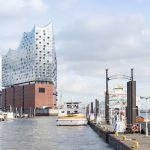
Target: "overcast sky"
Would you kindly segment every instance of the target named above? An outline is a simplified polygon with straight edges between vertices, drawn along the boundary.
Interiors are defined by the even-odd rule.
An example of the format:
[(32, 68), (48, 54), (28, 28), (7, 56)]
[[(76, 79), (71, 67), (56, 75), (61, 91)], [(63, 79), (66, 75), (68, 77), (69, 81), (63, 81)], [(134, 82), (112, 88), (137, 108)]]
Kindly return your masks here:
[[(57, 54), (58, 66), (58, 90), (59, 94), (62, 93), (64, 100), (76, 100), (87, 102), (92, 101), (96, 98), (103, 100), (105, 88), (105, 69), (108, 68), (110, 75), (123, 74), (130, 75), (130, 69), (134, 67), (135, 79), (137, 82), (137, 96), (150, 96), (150, 19), (150, 12), (149, 8), (150, 4), (150, 0), (0, 0), (0, 50), (1, 54), (5, 54), (8, 50), (10, 48), (16, 49), (20, 42), (23, 32), (31, 31), (35, 24), (43, 26), (52, 21), (54, 25), (55, 41), (55, 45)], [(110, 89), (115, 85), (119, 83), (126, 85), (126, 80), (116, 81), (110, 81)]]

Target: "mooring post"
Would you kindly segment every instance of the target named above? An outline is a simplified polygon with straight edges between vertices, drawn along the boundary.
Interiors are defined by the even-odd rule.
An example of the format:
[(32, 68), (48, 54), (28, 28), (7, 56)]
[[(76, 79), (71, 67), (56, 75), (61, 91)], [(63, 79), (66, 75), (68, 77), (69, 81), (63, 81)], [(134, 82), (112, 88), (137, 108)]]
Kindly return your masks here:
[(90, 113), (94, 113), (93, 104), (93, 102), (91, 102), (91, 108)]
[(89, 103), (86, 108), (86, 118), (89, 119)]
[(22, 107), (21, 105), (20, 112), (20, 118), (22, 118)]
[(29, 116), (31, 119), (31, 106), (30, 108)]
[(16, 106), (15, 114), (15, 118), (17, 118), (17, 115), (18, 111)]
[(36, 115), (36, 109), (34, 107), (34, 118)]
[(105, 120), (106, 124), (109, 124), (109, 96), (108, 83), (109, 79), (108, 74), (108, 69), (106, 69), (106, 86), (105, 99)]
[(99, 113), (99, 102), (96, 98), (95, 101), (95, 117), (96, 119)]
[(133, 81), (133, 68), (131, 68), (131, 81)]
[(93, 102), (91, 102), (91, 106), (90, 115), (89, 119), (90, 117), (90, 121), (94, 121), (95, 118), (94, 113), (93, 106)]
[(133, 80), (133, 67), (131, 70), (131, 81), (127, 82), (127, 107), (126, 111), (127, 117), (127, 128), (128, 132), (132, 132), (132, 124), (133, 126), (136, 122), (137, 110), (138, 108), (136, 106), (136, 81)]

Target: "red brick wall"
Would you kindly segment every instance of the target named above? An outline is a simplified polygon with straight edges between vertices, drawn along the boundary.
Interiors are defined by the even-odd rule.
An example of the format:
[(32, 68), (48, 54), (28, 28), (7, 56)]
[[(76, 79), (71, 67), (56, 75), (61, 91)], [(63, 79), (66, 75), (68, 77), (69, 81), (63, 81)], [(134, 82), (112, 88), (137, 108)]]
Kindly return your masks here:
[(36, 108), (35, 107), (35, 85), (33, 84), (31, 85), (24, 85), (24, 109)]
[(5, 89), (2, 89), (2, 107), (4, 110), (5, 106)]
[[(55, 89), (54, 85), (50, 84), (36, 84), (35, 87), (35, 107), (40, 107), (47, 106), (53, 108), (57, 107), (56, 106), (56, 95), (53, 95), (56, 93), (56, 89)], [(39, 92), (39, 88), (45, 88), (45, 93), (41, 93)]]
[[(12, 110), (16, 110), (15, 109), (17, 106), (18, 110), (22, 107), (23, 109), (23, 86), (24, 86), (24, 109), (26, 110), (31, 108), (32, 109), (36, 108), (37, 107), (41, 107), (46, 106), (51, 108), (55, 108), (56, 106), (56, 95), (53, 94), (56, 94), (56, 90), (54, 86), (55, 85), (49, 84), (33, 84), (29, 85), (25, 85), (17, 86), (15, 86), (13, 91), (13, 87), (6, 88), (6, 97), (5, 96), (5, 89), (1, 91), (3, 92), (2, 93), (3, 109), (5, 106), (5, 99), (6, 101), (6, 107), (8, 110), (10, 104), (12, 107), (13, 108), (13, 104), (15, 108)], [(39, 92), (39, 88), (45, 88), (45, 93), (41, 93)], [(13, 101), (14, 96), (15, 96), (15, 100), (13, 103)], [(15, 92), (15, 95), (14, 94)]]
[[(13, 88), (6, 88), (8, 89), (3, 89), (2, 92), (2, 102), (3, 108), (8, 109), (10, 108), (10, 104), (12, 108), (13, 106)], [(5, 93), (6, 91), (6, 95)]]
[(16, 106), (19, 110), (22, 106), (22, 104), (23, 94), (22, 96), (23, 91), (23, 87), (21, 86), (16, 86), (15, 89), (15, 108)]

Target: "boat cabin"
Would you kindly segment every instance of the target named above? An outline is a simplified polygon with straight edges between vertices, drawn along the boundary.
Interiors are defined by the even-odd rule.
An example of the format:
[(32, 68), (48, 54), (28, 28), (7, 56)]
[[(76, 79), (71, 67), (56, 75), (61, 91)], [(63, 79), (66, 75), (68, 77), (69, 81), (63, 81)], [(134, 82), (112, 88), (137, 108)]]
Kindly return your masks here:
[(81, 111), (80, 102), (66, 102), (63, 107), (61, 110), (60, 108), (59, 115), (66, 115), (77, 114), (81, 113)]

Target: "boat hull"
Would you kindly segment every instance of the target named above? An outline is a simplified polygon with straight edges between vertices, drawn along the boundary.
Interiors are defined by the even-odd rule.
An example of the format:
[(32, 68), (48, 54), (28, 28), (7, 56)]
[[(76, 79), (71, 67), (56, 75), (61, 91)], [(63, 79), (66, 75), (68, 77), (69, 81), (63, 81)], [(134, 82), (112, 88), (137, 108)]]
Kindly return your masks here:
[(4, 112), (2, 113), (5, 118), (8, 119), (14, 119), (14, 113), (12, 112)]
[(57, 126), (83, 126), (87, 125), (87, 120), (85, 119), (80, 120), (70, 119), (58, 119), (57, 122)]

